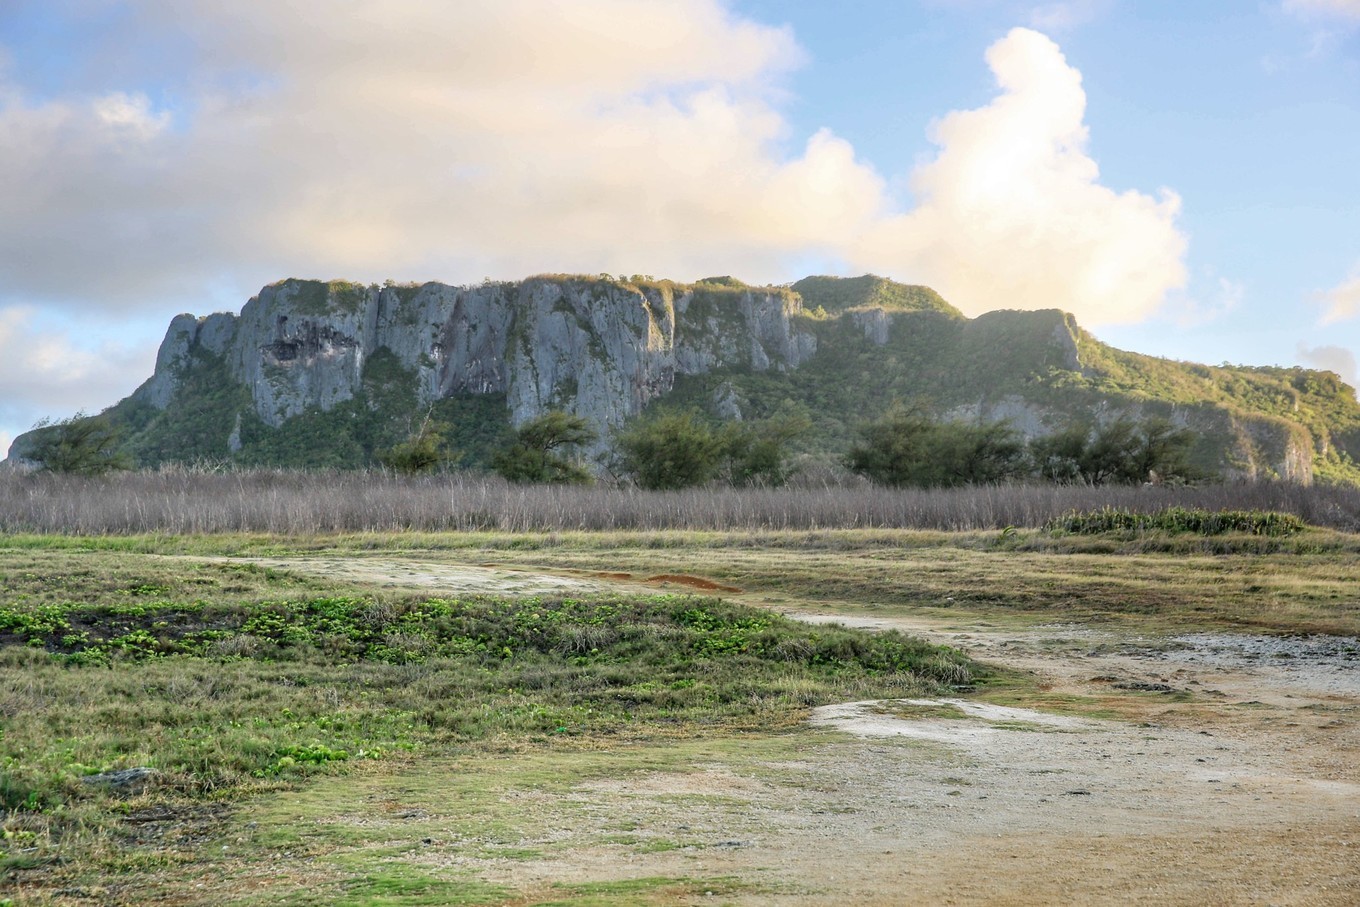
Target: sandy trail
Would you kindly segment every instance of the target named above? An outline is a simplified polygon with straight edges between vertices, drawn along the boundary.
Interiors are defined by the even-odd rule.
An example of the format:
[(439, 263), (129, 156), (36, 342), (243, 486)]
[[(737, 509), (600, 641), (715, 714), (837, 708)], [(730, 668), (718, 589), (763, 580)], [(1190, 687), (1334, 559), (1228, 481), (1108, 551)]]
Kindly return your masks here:
[[(1149, 639), (1066, 625), (1021, 629), (917, 619), (785, 612), (798, 619), (904, 631), (962, 648), (975, 657), (1034, 672), (1053, 696), (1099, 697), (1118, 704), (1119, 720), (984, 706), (964, 700), (848, 703), (814, 710), (800, 758), (760, 768), (713, 764), (692, 773), (648, 773), (580, 786), (573, 795), (588, 815), (631, 818), (644, 835), (681, 827), (697, 844), (657, 853), (601, 843), (590, 823), (552, 826), (548, 855), (525, 861), (460, 860), (458, 865), (533, 892), (554, 882), (662, 876), (732, 876), (754, 886), (739, 901), (760, 904), (975, 904), (1134, 903), (1336, 905), (1360, 903), (1360, 639), (1329, 637), (1287, 638), (1213, 633)], [(392, 586), (440, 589), (445, 594), (580, 594), (631, 587), (634, 578), (352, 559), (259, 559), (261, 564)], [(694, 796), (695, 783), (722, 796)]]

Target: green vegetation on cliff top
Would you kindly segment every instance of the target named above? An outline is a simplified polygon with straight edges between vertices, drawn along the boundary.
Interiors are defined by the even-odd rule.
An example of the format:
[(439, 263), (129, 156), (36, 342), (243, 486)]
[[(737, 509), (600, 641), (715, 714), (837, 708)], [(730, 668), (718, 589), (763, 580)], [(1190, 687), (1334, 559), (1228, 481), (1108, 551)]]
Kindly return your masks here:
[(808, 309), (822, 308), (829, 313), (838, 313), (858, 308), (881, 308), (891, 311), (936, 311), (958, 318), (965, 317), (932, 289), (923, 286), (905, 285), (872, 274), (854, 278), (842, 278), (823, 276), (810, 276), (792, 284), (790, 288), (799, 293)]

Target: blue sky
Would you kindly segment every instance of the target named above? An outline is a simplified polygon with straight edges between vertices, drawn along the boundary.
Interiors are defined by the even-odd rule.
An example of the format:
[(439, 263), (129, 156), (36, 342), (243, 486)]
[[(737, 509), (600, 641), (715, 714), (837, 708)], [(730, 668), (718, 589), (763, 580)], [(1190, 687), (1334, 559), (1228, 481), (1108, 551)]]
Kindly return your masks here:
[(474, 281), (552, 271), (651, 273), (687, 280), (717, 272), (782, 283), (812, 272), (875, 273), (933, 285), (966, 311), (1053, 306), (1069, 309), (1106, 342), (1184, 360), (1325, 366), (1354, 381), (1360, 321), (1360, 0), (1119, 0), (790, 3), (785, 0), (512, 0), (483, 4), (413, 0), (218, 4), (203, 0), (14, 0), (0, 7), (0, 445), (38, 418), (109, 406), (149, 375), (160, 335), (174, 313), (236, 309), (263, 284), (285, 276)]

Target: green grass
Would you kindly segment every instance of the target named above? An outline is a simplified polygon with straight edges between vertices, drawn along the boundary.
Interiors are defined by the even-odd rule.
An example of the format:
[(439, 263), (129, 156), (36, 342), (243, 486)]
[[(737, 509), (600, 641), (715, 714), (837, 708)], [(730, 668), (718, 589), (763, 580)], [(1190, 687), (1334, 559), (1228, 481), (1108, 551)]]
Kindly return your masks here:
[[(774, 732), (798, 726), (809, 707), (842, 699), (933, 693), (986, 679), (989, 673), (957, 652), (903, 636), (804, 625), (740, 603), (673, 594), (511, 600), (457, 598), (339, 587), (327, 579), (242, 563), (204, 562), (84, 545), (31, 547), (17, 538), (0, 555), (0, 794), (9, 840), (24, 843), (5, 855), (5, 867), (55, 880), (172, 868), (196, 852), (197, 844), (144, 846), (121, 818), (151, 805), (179, 813), (295, 787), (316, 778), (454, 748), (621, 746), (631, 741)], [(446, 902), (454, 891), (419, 875), (397, 880), (370, 873), (316, 901), (361, 904)], [(152, 791), (130, 802), (82, 783), (84, 776), (131, 766), (149, 766), (158, 772)], [(483, 845), (503, 858), (531, 859), (536, 851), (511, 837)], [(287, 847), (291, 831), (268, 843)]]
[[(926, 696), (968, 683), (987, 701), (1099, 718), (1145, 717), (1150, 701), (1194, 709), (1203, 704), (1110, 690), (1079, 696), (1037, 689), (1032, 678), (990, 669), (908, 637), (798, 624), (773, 614), (772, 607), (966, 622), (1082, 622), (1148, 634), (1196, 628), (1355, 633), (1360, 629), (1354, 594), (1360, 549), (1355, 537), (1309, 530), (1294, 536), (1176, 533), (1055, 536), (1043, 531), (944, 533), (865, 530), (808, 532), (466, 533), (163, 537), (8, 536), (0, 540), (0, 793), (5, 809), (0, 894), (77, 887), (181, 898), (195, 881), (242, 894), (240, 903), (669, 903), (692, 898), (740, 899), (744, 891), (703, 873), (591, 881), (532, 890), (506, 889), (485, 868), (560, 858), (570, 846), (680, 859), (743, 833), (736, 803), (698, 779), (716, 763), (755, 785), (797, 785), (800, 754), (823, 739), (801, 725), (810, 706), (839, 701)], [(503, 600), (343, 583), (307, 566), (311, 554), (399, 562), (503, 565), (631, 575), (618, 594)], [(600, 823), (584, 801), (623, 776), (661, 780), (656, 802), (672, 812), (714, 817), (711, 826), (640, 821)], [(85, 775), (138, 764), (161, 773), (148, 793), (125, 799), (81, 783)], [(640, 592), (649, 578), (694, 573), (739, 590), (722, 598)], [(297, 558), (288, 569), (256, 565), (249, 556)], [(558, 825), (572, 832), (566, 840), (543, 833)]]
[[(511, 744), (490, 752), (473, 751), (429, 757), (410, 756), (357, 766), (343, 777), (322, 776), (303, 788), (245, 803), (223, 829), (223, 840), (234, 842), (225, 854), (212, 847), (196, 870), (200, 878), (215, 880), (250, 879), (255, 891), (244, 903), (323, 903), (346, 895), (377, 894), (371, 886), (376, 879), (412, 899), (426, 896), (422, 889), (445, 893), (441, 881), (498, 904), (672, 904), (690, 897), (729, 897), (759, 889), (735, 879), (696, 874), (634, 875), (628, 860), (650, 854), (702, 854), (732, 837), (749, 838), (762, 832), (759, 821), (746, 814), (742, 798), (659, 793), (658, 802), (675, 805), (669, 819), (642, 808), (623, 785), (639, 783), (685, 791), (703, 788), (715, 767), (758, 790), (774, 784), (794, 795), (807, 770), (788, 769), (789, 761), (809, 757), (808, 747), (826, 745), (822, 735), (798, 733), (699, 737), (679, 735), (663, 739), (616, 742), (607, 747), (582, 739), (555, 741), (550, 745)], [(602, 870), (594, 880), (549, 882), (516, 892), (478, 880), (478, 873), (515, 863), (566, 858), (580, 846), (601, 854)], [(628, 818), (601, 824), (601, 803), (606, 816)]]

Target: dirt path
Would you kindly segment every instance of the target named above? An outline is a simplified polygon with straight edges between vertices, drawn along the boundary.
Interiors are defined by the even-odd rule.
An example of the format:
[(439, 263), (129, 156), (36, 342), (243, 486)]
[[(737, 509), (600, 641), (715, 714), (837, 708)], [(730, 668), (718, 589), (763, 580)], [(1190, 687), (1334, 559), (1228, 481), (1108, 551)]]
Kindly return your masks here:
[[(1146, 639), (1066, 625), (1022, 629), (911, 618), (868, 618), (792, 612), (799, 619), (910, 632), (964, 649), (972, 656), (1037, 673), (1052, 705), (1085, 714), (1000, 708), (962, 700), (849, 703), (814, 710), (805, 738), (782, 744), (781, 755), (695, 755), (681, 770), (627, 771), (605, 780), (582, 780), (535, 812), (533, 785), (517, 790), (515, 806), (531, 820), (514, 844), (536, 851), (534, 858), (506, 859), (457, 851), (429, 861), (533, 892), (566, 882), (672, 877), (737, 879), (740, 904), (977, 904), (1132, 903), (1336, 905), (1360, 903), (1360, 639), (1329, 637), (1289, 638), (1211, 634)], [(268, 559), (259, 563), (388, 585), (503, 594), (583, 593), (648, 579), (364, 560), (332, 562)], [(603, 833), (620, 825), (631, 830), (627, 841)]]

